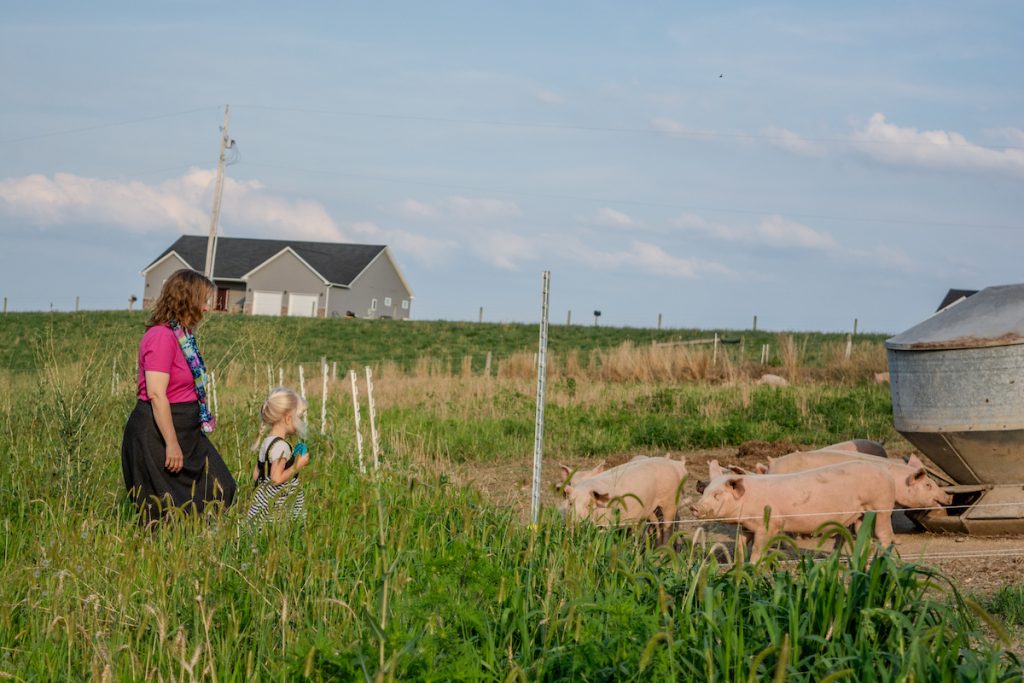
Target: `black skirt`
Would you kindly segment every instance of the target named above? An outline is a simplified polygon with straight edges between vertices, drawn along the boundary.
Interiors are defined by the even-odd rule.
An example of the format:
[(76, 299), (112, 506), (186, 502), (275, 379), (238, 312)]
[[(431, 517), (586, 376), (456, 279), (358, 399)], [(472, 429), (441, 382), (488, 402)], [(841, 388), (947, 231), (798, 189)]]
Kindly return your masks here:
[(150, 403), (140, 400), (129, 417), (125, 427), (122, 445), (122, 465), (125, 484), (130, 498), (143, 515), (143, 522), (160, 519), (173, 507), (192, 513), (202, 513), (210, 503), (223, 509), (232, 504), (236, 490), (236, 483), (220, 455), (200, 427), (198, 402), (171, 404), (172, 420), (183, 455), (183, 468), (174, 474), (165, 468), (166, 444), (156, 424)]

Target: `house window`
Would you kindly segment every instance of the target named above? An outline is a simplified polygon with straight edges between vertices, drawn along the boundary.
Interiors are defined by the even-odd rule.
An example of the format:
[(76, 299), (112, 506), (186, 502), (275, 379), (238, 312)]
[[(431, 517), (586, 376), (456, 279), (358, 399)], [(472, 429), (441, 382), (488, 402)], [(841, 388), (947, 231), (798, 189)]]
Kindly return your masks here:
[(392, 301), (391, 297), (385, 297), (384, 300), (384, 305), (386, 309), (392, 305)]
[(374, 298), (371, 301), (370, 310), (372, 311), (376, 311), (377, 309), (377, 300), (378, 299)]
[(409, 301), (404, 299), (403, 299), (401, 303), (401, 307), (404, 311), (409, 309)]

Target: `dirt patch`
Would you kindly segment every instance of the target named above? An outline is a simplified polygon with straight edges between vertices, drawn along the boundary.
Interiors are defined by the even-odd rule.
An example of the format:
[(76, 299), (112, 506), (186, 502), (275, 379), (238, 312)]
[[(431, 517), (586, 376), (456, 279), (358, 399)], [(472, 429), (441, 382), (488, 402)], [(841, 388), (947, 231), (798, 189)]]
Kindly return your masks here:
[[(1024, 574), (1024, 537), (980, 537), (951, 534), (936, 534), (920, 531), (900, 512), (894, 515), (894, 529), (897, 533), (897, 550), (904, 559), (936, 567), (968, 593), (979, 594), (991, 593), (1008, 584), (1020, 583)], [(454, 464), (445, 469), (455, 481), (475, 486), (491, 504), (515, 509), (524, 524), (529, 521), (532, 460), (525, 458), (516, 462)], [(695, 481), (708, 478), (708, 462), (714, 459), (723, 464), (734, 464), (749, 470), (758, 462), (765, 462), (765, 450), (743, 444), (748, 448), (722, 448), (683, 452), (647, 452), (642, 455), (685, 459), (688, 475), (684, 496), (696, 496)], [(709, 542), (721, 542), (730, 549), (734, 543), (736, 527), (724, 524), (703, 524), (692, 518), (687, 508), (681, 507), (678, 529), (690, 537), (700, 527)], [(545, 461), (542, 470), (541, 504), (546, 507), (557, 506), (561, 498), (554, 485), (562, 479), (558, 461)], [(639, 454), (634, 452), (601, 458), (579, 459), (564, 464), (588, 470), (603, 461), (608, 468), (626, 462)], [(781, 454), (801, 450), (790, 443), (767, 444), (768, 449), (789, 448)], [(814, 539), (802, 539), (798, 544), (807, 549), (815, 549), (819, 543)], [(892, 458), (910, 455), (906, 453), (891, 453)]]

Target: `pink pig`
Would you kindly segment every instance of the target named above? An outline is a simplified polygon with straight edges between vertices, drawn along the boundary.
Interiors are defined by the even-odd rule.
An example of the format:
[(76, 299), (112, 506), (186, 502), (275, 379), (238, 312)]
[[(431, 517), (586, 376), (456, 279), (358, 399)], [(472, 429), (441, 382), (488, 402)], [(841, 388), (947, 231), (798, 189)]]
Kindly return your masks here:
[(895, 500), (898, 505), (909, 508), (930, 508), (951, 504), (952, 496), (944, 491), (928, 476), (923, 464), (916, 456), (911, 456), (907, 463), (891, 459), (845, 451), (838, 451), (830, 448), (815, 451), (799, 452), (773, 459), (769, 458), (768, 466), (757, 464), (756, 471), (760, 474), (785, 474), (804, 471), (847, 462), (864, 462), (884, 466), (893, 478), (895, 486)]
[(875, 441), (864, 439), (853, 439), (847, 441), (841, 442), (824, 447), (820, 450), (834, 450), (847, 451), (875, 456), (889, 457), (884, 447), (881, 443)]
[[(654, 523), (675, 521), (682, 482), (686, 474), (685, 462), (663, 457), (645, 457), (636, 459), (585, 479), (574, 476), (563, 488), (563, 501), (560, 508), (567, 520), (584, 519), (601, 526), (646, 520)], [(668, 536), (669, 524), (662, 524), (659, 535), (663, 542)], [(661, 511), (661, 520), (658, 519), (657, 510)]]
[[(749, 559), (756, 562), (770, 538), (782, 532), (810, 534), (829, 521), (845, 526), (859, 526), (865, 512), (876, 511), (875, 536), (886, 547), (894, 541), (890, 515), (895, 503), (895, 487), (891, 476), (886, 468), (870, 462), (854, 461), (792, 474), (738, 475), (722, 471), (715, 462), (712, 474), (719, 474), (709, 482), (701, 497), (690, 509), (700, 519), (716, 519), (739, 524), (754, 538)], [(766, 510), (770, 518), (765, 525)]]
[(557, 488), (562, 489), (574, 481), (580, 482), (598, 475), (605, 471), (604, 462), (603, 460), (590, 470), (576, 469), (571, 468), (563, 464), (558, 464), (563, 478), (555, 484)]

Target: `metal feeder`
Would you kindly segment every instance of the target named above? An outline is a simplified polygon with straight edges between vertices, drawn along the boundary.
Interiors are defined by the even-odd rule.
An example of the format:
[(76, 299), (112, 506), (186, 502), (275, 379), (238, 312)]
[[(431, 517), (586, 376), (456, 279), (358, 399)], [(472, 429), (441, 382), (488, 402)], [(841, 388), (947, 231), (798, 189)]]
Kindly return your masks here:
[(1024, 284), (991, 287), (957, 301), (917, 325), (886, 341), (895, 428), (943, 471), (933, 473), (954, 497), (953, 504), (945, 509), (914, 516), (916, 522), (931, 531), (946, 531), (984, 535), (1024, 533)]

